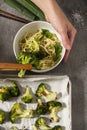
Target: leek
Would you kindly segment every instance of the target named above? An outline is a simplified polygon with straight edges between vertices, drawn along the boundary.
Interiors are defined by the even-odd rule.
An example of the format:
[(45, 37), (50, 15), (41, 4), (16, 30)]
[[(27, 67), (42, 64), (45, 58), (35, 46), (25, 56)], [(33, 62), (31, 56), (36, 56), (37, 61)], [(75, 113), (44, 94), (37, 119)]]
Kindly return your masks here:
[(4, 0), (5, 3), (14, 8), (18, 11), (26, 16), (32, 20), (35, 20), (36, 17), (32, 12), (27, 9), (22, 5), (15, 0)]
[(45, 18), (44, 14), (40, 9), (40, 8), (35, 5), (31, 0), (19, 0), (17, 1), (29, 10), (34, 14), (41, 20), (45, 20)]

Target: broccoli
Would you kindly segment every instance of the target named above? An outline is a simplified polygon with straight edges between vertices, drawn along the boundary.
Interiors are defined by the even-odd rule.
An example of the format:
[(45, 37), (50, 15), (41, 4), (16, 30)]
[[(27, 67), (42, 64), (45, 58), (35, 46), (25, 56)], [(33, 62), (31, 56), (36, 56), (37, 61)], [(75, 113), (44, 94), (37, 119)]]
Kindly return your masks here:
[(24, 76), (26, 72), (26, 70), (22, 69), (21, 69), (18, 74), (18, 78), (19, 76), (20, 78)]
[(5, 118), (5, 112), (1, 110), (0, 111), (0, 124), (2, 124), (4, 122)]
[[(39, 62), (38, 57), (34, 54), (23, 52), (19, 53), (19, 54), (17, 58), (18, 63), (25, 64), (30, 64), (34, 67), (36, 68), (38, 66)], [(23, 77), (25, 75), (26, 71), (26, 70), (21, 69), (18, 74), (18, 77)]]
[(51, 92), (47, 90), (47, 84), (43, 83), (41, 83), (38, 87), (36, 91), (36, 96), (41, 97), (39, 96), (43, 96), (50, 100), (56, 100), (57, 96), (57, 93), (55, 92)]
[(12, 130), (18, 130), (18, 128), (14, 126), (13, 126), (9, 129)]
[(11, 97), (10, 93), (9, 88), (8, 86), (2, 86), (4, 87), (0, 87), (0, 99), (1, 101), (5, 101), (9, 99)]
[(58, 122), (59, 120), (58, 113), (62, 108), (62, 103), (55, 101), (51, 101), (47, 102), (47, 105), (50, 113), (50, 117), (52, 122)]
[(12, 123), (15, 123), (17, 119), (22, 118), (33, 118), (34, 116), (34, 111), (32, 110), (26, 110), (22, 109), (20, 104), (19, 103), (15, 103), (12, 107), (9, 114), (10, 115), (10, 119)]
[(17, 82), (12, 81), (12, 87), (10, 87), (10, 93), (12, 97), (16, 97), (20, 95), (20, 92), (18, 87), (16, 83)]
[(52, 34), (49, 30), (45, 29), (42, 29), (42, 33), (45, 37), (50, 38), (54, 37), (53, 36), (53, 32)]
[(63, 130), (62, 127), (58, 125), (59, 126), (55, 126), (51, 129), (54, 130)]
[[(18, 63), (24, 64), (28, 64), (30, 62), (31, 58), (28, 54), (22, 52), (18, 55), (17, 59)], [(26, 70), (21, 69), (18, 74), (18, 77), (23, 77), (25, 74)]]
[(30, 93), (30, 89), (27, 85), (25, 93), (22, 97), (21, 100), (25, 103), (31, 103), (33, 98), (33, 97)]
[(43, 102), (42, 101), (39, 97), (38, 100), (37, 98), (38, 104), (36, 109), (36, 113), (40, 115), (42, 114), (46, 114), (48, 111), (47, 103)]
[(36, 121), (34, 125), (33, 126), (33, 130), (41, 130), (39, 129), (46, 130), (62, 130), (62, 127), (58, 125), (54, 126), (53, 128), (48, 125), (47, 125), (46, 121), (44, 117), (39, 117)]
[(35, 126), (41, 128), (43, 130), (51, 130), (50, 126), (47, 125), (44, 117), (40, 117), (36, 120), (35, 125)]
[(12, 97), (14, 97), (19, 96), (20, 92), (18, 87), (14, 81), (12, 81), (12, 85), (14, 85), (12, 87), (6, 86), (1, 87), (0, 90), (0, 100), (5, 101)]

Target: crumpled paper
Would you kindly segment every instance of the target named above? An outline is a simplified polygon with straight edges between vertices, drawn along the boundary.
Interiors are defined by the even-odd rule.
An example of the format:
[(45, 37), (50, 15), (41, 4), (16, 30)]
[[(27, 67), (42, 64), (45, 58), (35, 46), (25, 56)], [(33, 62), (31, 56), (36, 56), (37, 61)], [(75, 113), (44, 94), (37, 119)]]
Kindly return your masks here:
[[(36, 75), (32, 76), (29, 76), (24, 78), (10, 77), (5, 78), (1, 79), (0, 80), (0, 86), (7, 85), (9, 85), (10, 87), (11, 83), (10, 80), (12, 80), (16, 81), (19, 86), (19, 88), (21, 92), (21, 94), (23, 94), (26, 86), (29, 86), (34, 94), (36, 90), (38, 85), (41, 83), (46, 83), (50, 86), (50, 90), (58, 93), (58, 97), (57, 101), (62, 102), (63, 104), (63, 108), (59, 113), (58, 111), (58, 115), (60, 119), (61, 120), (57, 123), (51, 123), (50, 121), (49, 125), (53, 127), (53, 126), (58, 125), (60, 125), (64, 127), (64, 130), (71, 130), (71, 83), (69, 77), (65, 75), (63, 76), (47, 76)], [(0, 101), (0, 109), (4, 110), (6, 113), (6, 120), (2, 125), (1, 123), (0, 127), (6, 128), (4, 129), (6, 130), (10, 130), (11, 126), (15, 126), (19, 128), (17, 129), (22, 129), (23, 127), (28, 130), (33, 130), (32, 128), (32, 124), (34, 124), (37, 118), (27, 119), (19, 119), (16, 123), (12, 124), (9, 120), (8, 114), (11, 109), (11, 108), (15, 102), (17, 102), (22, 103), (25, 107), (27, 109), (36, 109), (37, 104), (34, 99), (33, 103), (28, 104), (24, 104), (21, 100), (21, 96), (17, 97), (19, 98), (14, 98), (4, 102)], [(45, 115), (43, 116), (49, 118), (49, 115)], [(0, 128), (0, 130), (4, 130), (1, 128)], [(45, 100), (47, 101), (46, 98)]]

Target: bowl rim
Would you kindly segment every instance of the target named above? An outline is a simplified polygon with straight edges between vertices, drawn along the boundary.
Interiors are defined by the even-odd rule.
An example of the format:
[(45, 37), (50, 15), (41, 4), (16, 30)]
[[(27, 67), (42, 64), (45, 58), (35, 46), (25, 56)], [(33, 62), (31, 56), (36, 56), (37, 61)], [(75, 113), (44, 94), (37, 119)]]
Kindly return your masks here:
[[(33, 24), (41, 24), (39, 23), (47, 24), (52, 27), (57, 34), (58, 34), (61, 45), (63, 48), (63, 54), (58, 62), (56, 63), (51, 67), (47, 69), (42, 70), (34, 69), (33, 69), (30, 71), (40, 73), (47, 72), (54, 69), (55, 68), (60, 64), (64, 57), (66, 49), (65, 48), (63, 44), (62, 45), (62, 40), (61, 36), (55, 29), (51, 24), (52, 23), (50, 23), (46, 21), (42, 21), (38, 20), (40, 21), (33, 21), (22, 26), (17, 32), (14, 38), (13, 43), (13, 51), (16, 58), (17, 58), (17, 54), (15, 46), (16, 46), (16, 40), (18, 36), (21, 32), (22, 30), (28, 26), (32, 25)], [(49, 29), (48, 28), (48, 30), (49, 30)]]

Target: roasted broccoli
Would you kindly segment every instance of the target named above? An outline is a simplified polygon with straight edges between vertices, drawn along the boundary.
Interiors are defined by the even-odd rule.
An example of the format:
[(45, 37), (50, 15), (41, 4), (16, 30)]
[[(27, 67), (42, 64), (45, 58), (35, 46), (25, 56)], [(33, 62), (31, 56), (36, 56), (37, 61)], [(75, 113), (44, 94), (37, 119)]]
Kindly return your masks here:
[(39, 98), (37, 99), (38, 105), (37, 103), (36, 113), (40, 115), (42, 114), (46, 114), (48, 111), (47, 103), (45, 102), (41, 102), (43, 101)]
[(63, 130), (62, 127), (58, 125), (59, 126), (55, 126), (51, 129), (54, 130)]
[(12, 130), (17, 130), (19, 129), (15, 126), (13, 126), (9, 129)]
[(50, 130), (51, 129), (50, 126), (49, 127), (46, 123), (46, 121), (44, 117), (40, 117), (36, 120), (35, 125), (35, 126), (41, 128), (43, 130)]
[(11, 97), (10, 93), (9, 89), (10, 90), (8, 86), (2, 86), (4, 87), (0, 87), (0, 99), (1, 101), (5, 101), (9, 99)]
[(20, 92), (18, 87), (16, 83), (13, 81), (12, 82), (12, 87), (8, 86), (6, 86), (0, 87), (0, 100), (5, 101), (12, 97), (14, 97), (19, 96)]
[(47, 84), (43, 83), (41, 83), (38, 87), (36, 91), (36, 96), (40, 97), (43, 96), (48, 99), (51, 100), (56, 100), (57, 96), (57, 93), (55, 92), (51, 92), (47, 90), (47, 86), (48, 88)]
[(0, 124), (2, 124), (4, 122), (5, 118), (5, 112), (1, 110), (0, 111)]
[(30, 89), (27, 85), (25, 93), (21, 98), (21, 100), (25, 103), (31, 103), (33, 98), (33, 97), (30, 92)]
[(44, 117), (39, 117), (36, 121), (34, 125), (33, 126), (33, 130), (41, 130), (39, 129), (44, 130), (62, 130), (62, 127), (58, 125), (54, 126), (55, 127), (50, 127), (49, 124), (48, 126)]
[(22, 109), (20, 104), (19, 103), (15, 103), (12, 107), (9, 114), (10, 115), (10, 119), (12, 123), (15, 123), (17, 119), (22, 118), (33, 118), (34, 116), (34, 111), (32, 110), (26, 110)]
[(20, 91), (16, 83), (17, 82), (11, 81), (12, 83), (12, 87), (10, 87), (10, 91), (11, 97), (16, 97), (20, 95)]
[(58, 122), (59, 120), (58, 113), (62, 108), (62, 103), (55, 101), (51, 101), (47, 102), (47, 104), (50, 114), (50, 118), (52, 119), (49, 119), (53, 122)]

